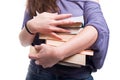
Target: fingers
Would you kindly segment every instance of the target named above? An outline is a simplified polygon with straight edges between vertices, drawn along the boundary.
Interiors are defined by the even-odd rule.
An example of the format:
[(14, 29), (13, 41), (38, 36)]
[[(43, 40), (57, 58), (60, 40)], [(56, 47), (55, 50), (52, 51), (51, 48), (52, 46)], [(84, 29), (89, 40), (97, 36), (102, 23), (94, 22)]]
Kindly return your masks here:
[(36, 51), (35, 52), (37, 53), (29, 53), (28, 57), (31, 59), (39, 59), (40, 58), (40, 54), (38, 54), (39, 52), (42, 48), (42, 44), (40, 45), (35, 45), (34, 47)]
[(48, 65), (40, 62), (40, 60), (36, 60), (35, 63), (37, 65), (41, 65), (43, 68), (47, 68), (52, 66), (53, 65)]
[(58, 27), (53, 27), (55, 26), (49, 28), (54, 32), (60, 32), (69, 33), (70, 31), (69, 30)]
[(39, 59), (35, 61), (35, 62), (36, 65), (40, 65), (44, 68), (48, 68), (53, 66), (55, 64), (45, 63), (43, 62)]
[[(50, 36), (55, 38), (56, 40), (62, 40), (62, 38), (57, 33), (61, 32), (60, 33), (70, 33), (70, 31), (62, 28), (59, 28), (59, 27), (51, 27), (52, 32), (51, 33), (49, 33)], [(56, 33), (56, 32), (58, 32)]]
[(51, 36), (58, 40), (62, 40), (62, 38), (54, 32), (53, 32), (49, 34)]
[(53, 25), (57, 25), (55, 26), (59, 25), (63, 25), (70, 24), (76, 23), (70, 20), (57, 20), (55, 21), (54, 21), (50, 24)]
[(71, 14), (58, 14), (60, 15), (55, 15), (54, 18), (55, 20), (59, 20), (71, 17), (73, 15)]
[(41, 50), (42, 49), (41, 45), (35, 45), (34, 47), (36, 51), (37, 49), (37, 52)]
[(32, 53), (31, 53), (27, 56), (31, 59), (37, 59), (38, 57), (36, 54)]
[(57, 26), (68, 25), (72, 25), (76, 23), (76, 22), (69, 19), (66, 19), (62, 20), (55, 20), (51, 21), (50, 25), (55, 26)]
[(36, 60), (35, 63), (36, 65), (40, 65), (39, 60)]
[(35, 13), (38, 15), (40, 15), (49, 17), (56, 20), (59, 20), (71, 17), (73, 15), (71, 14), (64, 14), (52, 13), (44, 12), (40, 14), (37, 12)]

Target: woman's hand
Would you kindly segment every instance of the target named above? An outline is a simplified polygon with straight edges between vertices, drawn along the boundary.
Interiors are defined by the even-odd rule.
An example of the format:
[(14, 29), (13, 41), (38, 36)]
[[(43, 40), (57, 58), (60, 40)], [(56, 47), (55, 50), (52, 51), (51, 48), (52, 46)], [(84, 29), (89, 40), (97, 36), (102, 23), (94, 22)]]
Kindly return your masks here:
[(40, 14), (39, 14), (35, 17), (27, 22), (27, 25), (32, 33), (38, 33), (36, 32), (49, 35), (54, 37), (58, 39), (62, 39), (54, 32), (69, 32), (69, 31), (62, 28), (58, 27), (57, 26), (65, 24), (70, 24), (75, 23), (69, 20), (63, 20), (72, 16), (70, 15), (72, 14), (62, 14), (50, 13), (44, 12)]
[(61, 60), (62, 60), (62, 56), (60, 55), (60, 51), (56, 48), (58, 47), (49, 46), (51, 45), (42, 44), (40, 45), (36, 45), (35, 48), (36, 49), (38, 53), (34, 54), (36, 53), (30, 53), (29, 56), (30, 59), (35, 59), (36, 61), (34, 62), (38, 65), (42, 65), (44, 68), (51, 67), (57, 63)]

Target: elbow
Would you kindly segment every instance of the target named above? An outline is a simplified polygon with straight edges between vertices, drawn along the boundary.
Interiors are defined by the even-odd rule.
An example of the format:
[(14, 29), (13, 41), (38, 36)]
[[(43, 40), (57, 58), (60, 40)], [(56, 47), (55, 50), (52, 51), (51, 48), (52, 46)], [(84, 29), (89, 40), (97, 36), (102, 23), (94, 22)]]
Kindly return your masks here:
[(93, 41), (96, 41), (98, 37), (98, 30), (93, 26), (90, 25), (86, 27), (89, 29), (89, 33), (91, 36)]
[(19, 38), (20, 44), (24, 47), (30, 46), (29, 45), (27, 41), (25, 41), (25, 39), (20, 35), (22, 34), (19, 34)]
[(29, 45), (24, 42), (20, 41), (20, 42), (23, 47), (27, 47)]

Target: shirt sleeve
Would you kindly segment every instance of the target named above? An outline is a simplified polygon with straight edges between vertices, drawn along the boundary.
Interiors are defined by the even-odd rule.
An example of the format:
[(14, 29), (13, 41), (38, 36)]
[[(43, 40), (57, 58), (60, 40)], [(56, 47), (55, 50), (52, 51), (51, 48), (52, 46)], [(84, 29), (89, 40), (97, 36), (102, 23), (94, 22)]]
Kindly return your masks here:
[(30, 17), (30, 15), (28, 11), (26, 10), (25, 9), (24, 15), (22, 27), (23, 28), (25, 24), (28, 20), (32, 19), (32, 17)]
[(104, 62), (106, 54), (108, 49), (109, 37), (109, 30), (105, 20), (103, 14), (101, 10), (100, 5), (99, 3), (90, 1), (86, 1), (84, 5), (84, 14), (85, 26), (89, 26), (90, 25), (94, 27), (95, 27), (98, 32), (98, 37), (96, 41), (91, 47), (91, 49), (95, 50), (94, 51), (94, 55), (92, 59), (93, 59), (94, 66), (97, 68), (101, 68)]

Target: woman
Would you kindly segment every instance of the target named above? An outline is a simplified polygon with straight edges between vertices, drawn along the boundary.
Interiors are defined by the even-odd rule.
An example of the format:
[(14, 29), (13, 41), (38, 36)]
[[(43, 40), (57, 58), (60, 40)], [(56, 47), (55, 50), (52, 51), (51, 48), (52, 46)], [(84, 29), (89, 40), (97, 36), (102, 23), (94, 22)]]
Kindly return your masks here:
[[(23, 22), (23, 26), (22, 30), (19, 35), (21, 43), (24, 46), (32, 45), (36, 47), (34, 48), (39, 51), (38, 54), (34, 54), (30, 53), (29, 56), (31, 58), (31, 62), (29, 68), (26, 80), (93, 80), (93, 78), (91, 74), (92, 72), (97, 71), (98, 68), (101, 68), (102, 65), (98, 66), (99, 64), (103, 64), (103, 62), (101, 63), (97, 63), (97, 58), (101, 56), (98, 56), (99, 53), (103, 54), (106, 53), (108, 44), (108, 37), (109, 31), (101, 11), (100, 8), (99, 4), (97, 0), (28, 0), (27, 3), (27, 7), (25, 13), (25, 17)], [(67, 24), (72, 24), (75, 22), (68, 20), (65, 19), (71, 17), (75, 17), (77, 16), (83, 16), (84, 18), (84, 29), (77, 34), (74, 38), (60, 46), (56, 47), (51, 46), (46, 44), (41, 44), (43, 42), (40, 42), (38, 38), (39, 34), (38, 33), (42, 34), (46, 34), (54, 37), (57, 39), (62, 39), (55, 33), (58, 32), (69, 32), (69, 31), (56, 26)], [(86, 49), (91, 49), (95, 51), (94, 54), (96, 55), (91, 58), (90, 56), (87, 60), (87, 66), (75, 67), (65, 66), (58, 64), (57, 63), (65, 58), (77, 53), (78, 52), (83, 50)], [(104, 47), (104, 52), (100, 52), (102, 51), (101, 45), (106, 41), (107, 41), (105, 48)], [(37, 45), (35, 44), (40, 44), (39, 43), (42, 45)], [(39, 13), (38, 15), (36, 14)]]

